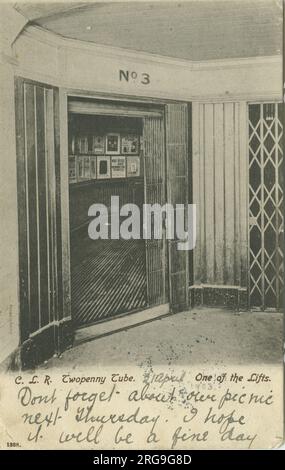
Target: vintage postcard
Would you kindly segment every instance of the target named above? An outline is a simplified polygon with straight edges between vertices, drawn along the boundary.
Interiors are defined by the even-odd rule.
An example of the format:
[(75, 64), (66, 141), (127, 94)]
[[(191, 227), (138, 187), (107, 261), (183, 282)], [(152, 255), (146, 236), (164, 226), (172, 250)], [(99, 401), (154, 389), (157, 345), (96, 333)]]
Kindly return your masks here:
[(0, 78), (1, 144), (0, 413), (0, 449), (178, 450), (211, 449), (278, 449), (284, 441), (283, 313), (284, 309), (284, 191), (283, 4), (281, 0), (175, 0), (171, 1), (83, 2), (0, 2), (1, 42), (1, 74)]

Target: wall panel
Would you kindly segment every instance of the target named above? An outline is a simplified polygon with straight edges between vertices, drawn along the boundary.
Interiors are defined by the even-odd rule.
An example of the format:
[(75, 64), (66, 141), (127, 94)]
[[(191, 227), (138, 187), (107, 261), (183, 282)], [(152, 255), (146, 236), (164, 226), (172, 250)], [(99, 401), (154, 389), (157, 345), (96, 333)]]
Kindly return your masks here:
[(225, 103), (194, 103), (192, 116), (193, 124), (193, 203), (197, 203), (197, 243), (194, 252), (194, 285), (246, 286), (247, 254), (246, 248), (247, 242), (247, 216), (245, 211), (247, 206), (246, 137), (246, 104), (237, 102)]
[[(187, 103), (168, 104), (166, 108), (166, 144), (167, 166), (167, 201), (174, 205), (188, 202), (188, 167), (187, 163), (188, 159), (188, 116), (189, 108)], [(172, 312), (182, 311), (188, 307), (188, 259), (188, 252), (183, 250), (178, 250), (177, 240), (169, 240), (169, 269), (170, 301)]]
[[(225, 133), (223, 117), (224, 113), (224, 104), (217, 104), (214, 108), (215, 137), (214, 142), (214, 196), (213, 200), (215, 217), (217, 220), (220, 216), (224, 220), (225, 206), (225, 199), (224, 195), (225, 189), (225, 185), (224, 170), (225, 172), (224, 158), (225, 154), (224, 149), (224, 143)], [(214, 266), (215, 282), (222, 284), (224, 283), (224, 264), (219, 260), (223, 260), (225, 247), (224, 243), (225, 227), (224, 223), (220, 223), (214, 225), (214, 236), (215, 244), (214, 248), (215, 252)]]
[[(1, 180), (1, 198), (2, 204), (0, 204), (1, 235), (0, 254), (1, 263), (0, 272), (0, 283), (1, 287), (0, 294), (0, 363), (18, 346), (19, 340), (19, 307), (18, 294), (19, 290), (18, 277), (19, 267), (23, 272), (27, 269), (26, 265), (19, 266), (18, 237), (17, 189), (16, 146), (16, 141), (22, 140), (23, 134), (17, 135), (15, 140), (15, 132), (14, 81), (12, 64), (4, 63), (0, 63), (1, 75), (0, 114), (0, 132), (2, 145), (1, 150), (1, 158), (2, 160), (0, 182)], [(23, 194), (22, 187), (18, 189), (21, 195)], [(25, 244), (25, 232), (22, 237)]]
[[(151, 117), (146, 117), (143, 121), (144, 159), (144, 185), (145, 189), (144, 202), (151, 205), (157, 203), (163, 206), (166, 201), (165, 174), (165, 147), (164, 142), (165, 136), (163, 118)], [(166, 244), (165, 235), (160, 239), (146, 239), (146, 255), (148, 304), (151, 306), (162, 304), (166, 302), (167, 293), (166, 286), (166, 274), (167, 270), (166, 261)], [(153, 222), (151, 222), (151, 229), (153, 232)]]
[(205, 267), (204, 278), (210, 283), (214, 283), (215, 274), (214, 270), (215, 264), (215, 204), (214, 191), (215, 187), (214, 183), (215, 179), (214, 148), (214, 104), (206, 104), (204, 114), (204, 124), (205, 128), (204, 133), (204, 151), (207, 159), (204, 162), (204, 176), (205, 192), (204, 196), (205, 200), (204, 213), (206, 236), (206, 243), (204, 247), (205, 251)]
[[(224, 241), (225, 245), (224, 264), (225, 284), (233, 285), (235, 268), (234, 264), (235, 254), (234, 231), (235, 221), (239, 214), (235, 212), (235, 184), (239, 184), (236, 180), (234, 161), (234, 103), (227, 103), (224, 107), (224, 116), (223, 118), (225, 131), (224, 140), (225, 151), (224, 152), (224, 165), (225, 175), (224, 182), (225, 186), (224, 191), (225, 198), (224, 221)], [(221, 224), (221, 218), (216, 217), (215, 224)], [(215, 132), (213, 137), (215, 139)]]
[[(61, 346), (59, 338), (63, 327), (60, 322), (63, 318), (62, 295), (63, 284), (62, 277), (62, 255), (60, 191), (59, 150), (57, 134), (59, 133), (58, 112), (56, 101), (58, 90), (47, 85), (29, 81), (17, 77), (15, 81), (17, 153), (19, 239), (20, 329), (20, 338), (21, 344), (20, 357), (23, 368), (32, 366), (48, 357), (52, 354), (61, 350)], [(71, 335), (66, 335), (69, 341)]]

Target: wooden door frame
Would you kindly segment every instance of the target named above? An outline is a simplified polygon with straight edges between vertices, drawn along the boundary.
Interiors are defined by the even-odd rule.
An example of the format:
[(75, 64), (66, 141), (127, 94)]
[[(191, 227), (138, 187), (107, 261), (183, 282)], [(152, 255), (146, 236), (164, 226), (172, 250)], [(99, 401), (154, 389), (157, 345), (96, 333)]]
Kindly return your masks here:
[[(69, 208), (69, 198), (68, 161), (68, 98), (85, 98), (94, 99), (100, 101), (107, 100), (113, 103), (116, 102), (123, 104), (149, 105), (150, 104), (163, 107), (162, 112), (162, 117), (165, 123), (164, 114), (165, 103), (160, 100), (138, 99), (131, 97), (121, 96), (110, 94), (107, 95), (94, 92), (89, 92), (73, 89), (62, 89), (59, 90), (59, 105), (60, 127), (60, 147), (61, 191), (61, 204), (62, 214), (65, 214), (64, 218), (62, 217), (62, 233), (63, 272), (63, 304), (68, 315), (72, 321), (71, 302), (71, 280), (70, 257), (70, 231)], [(165, 255), (167, 257), (166, 261), (168, 264), (167, 249)], [(145, 310), (152, 308), (148, 305)]]
[[(62, 234), (63, 274), (63, 304), (66, 313), (72, 321), (71, 306), (71, 283), (70, 260), (70, 232), (69, 209), (69, 193), (68, 188), (69, 184), (68, 177), (68, 98), (79, 98), (92, 99), (100, 101), (105, 100), (113, 103), (116, 102), (123, 104), (162, 106), (163, 110), (165, 149), (165, 167), (166, 189), (166, 203), (169, 199), (168, 190), (168, 170), (167, 159), (166, 136), (167, 131), (165, 115), (166, 105), (173, 103), (178, 104), (184, 103), (188, 105), (189, 114), (191, 114), (191, 103), (177, 100), (165, 100), (140, 97), (135, 97), (131, 95), (121, 95), (114, 93), (104, 93), (68, 88), (59, 88), (59, 108), (60, 130), (60, 153), (61, 185)], [(166, 248), (165, 252), (167, 266), (165, 282), (168, 284), (168, 302), (170, 314), (171, 310), (171, 293), (169, 261), (169, 248)], [(189, 292), (189, 267), (187, 262), (187, 275), (185, 281), (187, 293)], [(191, 150), (189, 145), (190, 141), (187, 142), (188, 148), (188, 155)], [(187, 133), (192, 135), (192, 130)], [(189, 120), (190, 125), (192, 120)]]
[[(15, 115), (18, 207), (19, 251), (19, 302), (20, 306), (19, 321), (20, 342), (18, 351), (20, 367), (24, 369), (33, 367), (55, 353), (59, 354), (72, 343), (72, 333), (70, 333), (70, 319), (63, 310), (63, 294), (61, 278), (62, 269), (61, 258), (62, 239), (61, 222), (62, 217), (61, 210), (60, 147), (59, 88), (55, 86), (20, 76), (14, 75), (15, 91)], [(43, 305), (49, 308), (52, 302), (52, 309), (48, 311), (48, 316), (42, 323), (40, 312), (38, 321), (32, 328), (30, 324), (31, 315), (36, 315), (36, 309), (30, 303), (28, 299), (29, 293), (34, 287), (30, 274), (29, 245), (27, 228), (30, 223), (30, 214), (27, 210), (27, 201), (29, 189), (27, 175), (28, 168), (27, 157), (27, 130), (26, 117), (27, 101), (25, 97), (25, 86), (33, 87), (33, 97), (37, 96), (37, 91), (41, 90), (43, 102), (41, 110), (43, 115), (42, 124), (38, 126), (36, 101), (33, 102), (34, 124), (33, 132), (35, 164), (34, 169), (35, 175), (31, 180), (36, 179), (36, 198), (39, 198), (39, 188), (38, 157), (38, 150), (44, 157), (44, 180), (46, 185), (44, 190), (45, 210), (44, 220), (47, 224), (42, 238), (47, 254), (46, 266), (49, 266), (47, 271), (44, 286), (49, 287), (51, 268), (52, 272), (52, 287), (47, 288), (48, 298), (43, 300)], [(39, 231), (37, 227), (37, 256), (39, 256)], [(36, 209), (37, 224), (39, 225), (39, 210), (38, 205)], [(52, 95), (47, 99), (47, 91), (52, 91)], [(39, 151), (37, 144), (43, 145)], [(36, 267), (40, 271), (39, 260)], [(40, 307), (40, 295), (38, 294), (38, 302)], [(38, 128), (41, 133), (38, 141)]]

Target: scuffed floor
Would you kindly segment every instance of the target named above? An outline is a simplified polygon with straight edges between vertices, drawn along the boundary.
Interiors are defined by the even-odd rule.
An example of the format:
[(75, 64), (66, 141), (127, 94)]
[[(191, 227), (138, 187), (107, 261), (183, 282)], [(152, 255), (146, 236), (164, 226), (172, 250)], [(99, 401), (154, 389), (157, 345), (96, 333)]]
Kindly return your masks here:
[(84, 343), (64, 352), (60, 358), (52, 358), (40, 368), (55, 368), (68, 367), (72, 369), (92, 365), (100, 366), (141, 364), (151, 360), (153, 365), (202, 365), (259, 364), (282, 363), (283, 331), (283, 321), (281, 313), (264, 312), (231, 312), (220, 309), (207, 309), (203, 308), (168, 316)]

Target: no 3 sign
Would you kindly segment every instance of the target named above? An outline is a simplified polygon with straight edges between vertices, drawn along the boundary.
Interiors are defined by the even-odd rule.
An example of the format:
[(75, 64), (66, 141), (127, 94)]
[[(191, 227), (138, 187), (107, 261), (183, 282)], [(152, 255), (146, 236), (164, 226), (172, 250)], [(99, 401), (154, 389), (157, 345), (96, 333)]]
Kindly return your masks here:
[(120, 81), (133, 82), (137, 82), (143, 85), (149, 85), (150, 83), (150, 76), (149, 74), (144, 72), (140, 73), (136, 71), (124, 70), (120, 69), (119, 72), (119, 79)]

